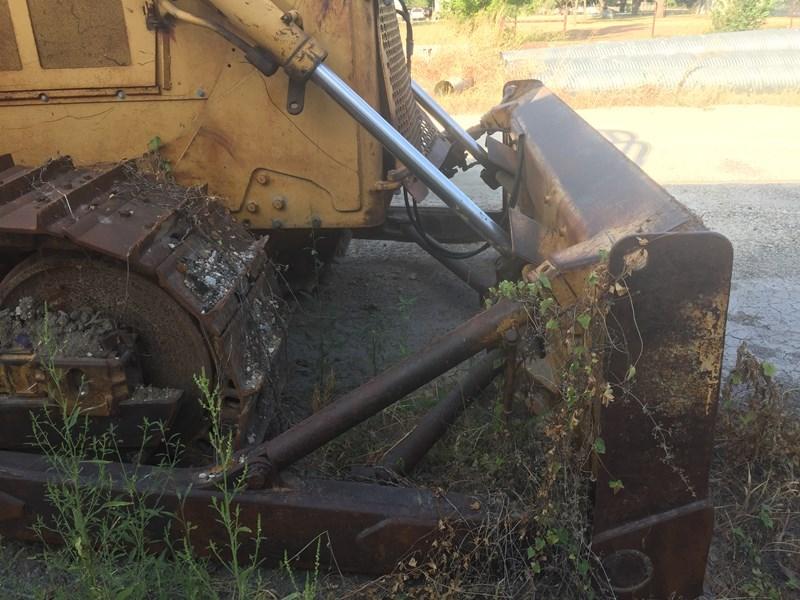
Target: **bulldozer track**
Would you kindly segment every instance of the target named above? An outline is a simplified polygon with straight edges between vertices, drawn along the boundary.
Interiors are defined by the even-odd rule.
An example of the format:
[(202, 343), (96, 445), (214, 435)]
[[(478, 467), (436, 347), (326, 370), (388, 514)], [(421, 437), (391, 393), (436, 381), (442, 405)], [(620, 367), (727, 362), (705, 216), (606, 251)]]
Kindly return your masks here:
[[(224, 400), (223, 418), (236, 427), (238, 447), (261, 440), (275, 415), (275, 389), (272, 367), (283, 340), (283, 326), (272, 266), (264, 253), (265, 237), (257, 241), (225, 208), (200, 188), (185, 188), (157, 174), (146, 174), (131, 162), (100, 166), (76, 167), (69, 157), (58, 158), (36, 167), (17, 166), (10, 155), (1, 155), (0, 166), (0, 306), (15, 299), (14, 290), (38, 270), (45, 274), (37, 289), (47, 290), (47, 273), (62, 273), (67, 268), (86, 271), (85, 286), (106, 285), (103, 293), (116, 296), (116, 303), (126, 303), (132, 280), (145, 280), (161, 289), (167, 297), (154, 290), (140, 295), (137, 304), (157, 321), (160, 313), (165, 332), (178, 320), (187, 320), (183, 329), (171, 329), (172, 348), (170, 357), (155, 357), (190, 375), (211, 366), (213, 381), (218, 385)], [(203, 427), (202, 413), (196, 402), (183, 403), (178, 421), (181, 431), (196, 436)], [(189, 390), (185, 376), (182, 385), (186, 397), (197, 396), (197, 390)], [(118, 273), (116, 279), (104, 277), (108, 270)]]

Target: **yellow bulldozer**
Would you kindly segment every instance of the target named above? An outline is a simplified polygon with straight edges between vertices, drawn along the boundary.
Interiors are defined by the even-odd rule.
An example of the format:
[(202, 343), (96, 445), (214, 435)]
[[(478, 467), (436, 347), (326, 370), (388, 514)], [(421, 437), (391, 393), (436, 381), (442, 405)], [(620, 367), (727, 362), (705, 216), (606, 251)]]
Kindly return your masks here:
[[(204, 463), (202, 453), (164, 479), (142, 459), (144, 491), (203, 526), (193, 537), (199, 551), (223, 534), (209, 512), (221, 473), (245, 475), (247, 487), (235, 496), (244, 524), (260, 523), (277, 559), (286, 551), (313, 565), (307, 542), (325, 531), (330, 542), (321, 552), (345, 571), (384, 574), (410, 553), (427, 551), (446, 520), (477, 527), (483, 517), (480, 504), (458, 495), (374, 482), (292, 478), (282, 476), (299, 460), (459, 364), (486, 351), (487, 359), (384, 460), (386, 468), (408, 473), (442, 434), (465, 394), (485, 387), (499, 371), (495, 361), (531, 321), (531, 307), (516, 297), (502, 298), (461, 326), (286, 430), (275, 429), (280, 350), (285, 331), (284, 279), (303, 276), (311, 260), (328, 259), (352, 237), (414, 242), (482, 294), (501, 281), (544, 282), (556, 305), (567, 307), (583, 300), (586, 277), (605, 264), (612, 291), (606, 322), (613, 340), (598, 359), (612, 403), (594, 400), (591, 427), (602, 433), (607, 448), (594, 466), (591, 505), (592, 550), (601, 557), (619, 597), (700, 597), (713, 525), (708, 480), (731, 271), (732, 246), (703, 224), (537, 80), (510, 81), (480, 122), (466, 130), (410, 77), (410, 43), (393, 0), (0, 0), (0, 343), (0, 534), (34, 540), (33, 523), (54, 515), (44, 490), (55, 483), (47, 462), (31, 448), (32, 422), (57, 403), (47, 375), (54, 369), (63, 375), (58, 393), (86, 417), (92, 432), (113, 430), (122, 448), (157, 447), (164, 437), (143, 439), (141, 422), (160, 422), (189, 446), (209, 428), (194, 378), (205, 371), (224, 399), (221, 418), (234, 436), (237, 455), (227, 464)], [(452, 181), (455, 172), (476, 166), (489, 187), (502, 190), (502, 209), (485, 211)], [(497, 278), (483, 282), (465, 264), (484, 249), (497, 255)], [(48, 330), (59, 351), (47, 358), (34, 332), (49, 313), (60, 317)], [(563, 367), (564, 354), (544, 346), (534, 359), (556, 373)], [(447, 206), (424, 206), (428, 194)], [(311, 258), (306, 250), (312, 238), (319, 242)], [(241, 552), (252, 552), (256, 541), (247, 539)], [(86, 465), (86, 486), (92, 484), (92, 465)]]

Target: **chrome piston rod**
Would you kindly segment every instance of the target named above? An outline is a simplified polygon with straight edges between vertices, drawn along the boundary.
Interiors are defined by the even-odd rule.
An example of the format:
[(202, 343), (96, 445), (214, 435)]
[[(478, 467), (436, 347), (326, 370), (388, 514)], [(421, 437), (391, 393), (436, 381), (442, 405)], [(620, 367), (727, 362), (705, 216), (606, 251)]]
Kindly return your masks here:
[(422, 107), (438, 121), (450, 135), (454, 138), (480, 163), (484, 165), (489, 165), (489, 160), (487, 152), (468, 132), (464, 130), (458, 122), (448, 113), (416, 82), (412, 81), (411, 84), (413, 92)]
[(511, 254), (511, 242), (505, 230), (492, 219), (406, 139), (374, 109), (329, 68), (324, 64), (319, 64), (310, 78), (320, 87), (378, 140), (420, 180), (455, 212), (478, 234), (503, 254)]

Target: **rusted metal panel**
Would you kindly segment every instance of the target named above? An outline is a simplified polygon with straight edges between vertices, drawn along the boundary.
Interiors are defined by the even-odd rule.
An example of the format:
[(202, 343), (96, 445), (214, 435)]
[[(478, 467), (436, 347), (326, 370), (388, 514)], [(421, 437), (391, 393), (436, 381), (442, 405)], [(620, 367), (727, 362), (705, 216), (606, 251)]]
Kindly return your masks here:
[[(285, 481), (281, 490), (250, 490), (236, 495), (231, 509), (239, 511), (241, 525), (257, 531), (259, 522), (265, 537), (260, 546), (263, 556), (255, 557), (255, 537), (242, 536), (242, 558), (252, 559), (263, 558), (275, 565), (285, 557), (284, 550), (291, 556), (297, 554), (299, 567), (314, 567), (317, 545), (313, 542), (320, 537), (320, 559), (347, 572), (381, 574), (393, 570), (398, 561), (414, 552), (424, 553), (442, 533), (441, 522), (452, 523), (458, 536), (480, 523), (484, 516), (472, 498), (453, 494), (439, 495), (424, 490), (321, 480)], [(176, 540), (184, 539), (186, 524), (199, 525), (188, 536), (197, 553), (210, 555), (209, 541), (223, 539), (224, 534), (211, 502), (221, 497), (219, 491), (198, 489), (190, 486), (196, 479), (194, 471), (179, 469), (161, 472), (158, 468), (125, 466), (129, 475), (135, 472), (140, 494), (157, 502), (177, 517), (151, 522), (153, 536), (160, 536), (170, 527)], [(45, 485), (60, 482), (44, 458), (27, 454), (0, 452), (0, 489), (16, 507), (23, 501), (27, 510), (16, 518), (0, 519), (0, 534), (20, 539), (39, 540), (31, 527), (39, 514), (47, 523), (55, 512), (45, 493)], [(128, 490), (116, 465), (108, 465), (115, 493), (123, 497)], [(82, 483), (90, 485), (97, 468), (88, 463), (82, 471)], [(64, 542), (47, 531), (49, 542)], [(5, 496), (0, 496), (0, 517), (3, 510)]]
[[(120, 342), (109, 350), (105, 356), (84, 357), (58, 356), (47, 359), (48, 367), (57, 369), (65, 375), (59, 386), (63, 396), (61, 400), (71, 407), (80, 407), (81, 413), (91, 416), (108, 416), (116, 413), (120, 402), (128, 398), (134, 388), (142, 382), (140, 370), (134, 360), (133, 339), (121, 332), (111, 335)], [(52, 383), (39, 355), (30, 351), (10, 350), (3, 347), (10, 340), (0, 340), (0, 395), (15, 396), (26, 398), (48, 398), (48, 388)]]
[[(625, 271), (625, 255), (646, 250), (646, 263), (623, 279), (628, 293), (615, 299), (607, 321), (619, 349), (607, 356), (607, 378), (620, 398), (600, 411), (600, 434), (617, 440), (602, 458), (604, 467), (598, 474), (594, 528), (598, 532), (707, 497), (708, 479), (719, 388), (721, 364), (732, 263), (732, 249), (729, 240), (712, 232), (644, 236), (645, 247), (637, 237), (626, 238), (615, 246), (609, 258), (610, 273), (620, 277)], [(607, 486), (610, 479), (622, 479), (625, 489), (616, 494)], [(635, 378), (629, 379), (629, 366), (636, 366)]]
[(0, 0), (0, 71), (20, 70), (22, 68), (16, 41), (15, 33), (11, 19), (9, 8), (9, 0)]
[[(123, 450), (155, 449), (164, 442), (160, 428), (154, 427), (154, 423), (162, 424), (165, 432), (173, 425), (181, 404), (182, 390), (162, 390), (157, 394), (123, 398), (116, 406), (114, 414), (89, 414), (85, 432), (87, 436), (98, 438), (113, 430), (116, 447)], [(38, 443), (50, 443), (57, 447), (63, 442), (62, 433), (50, 427), (46, 423), (59, 420), (62, 408), (51, 399), (40, 397), (1, 396), (0, 401), (0, 448), (7, 450), (29, 451)], [(43, 438), (34, 437), (34, 420)]]
[(565, 103), (536, 80), (508, 82), (504, 101), (482, 118), (483, 128), (506, 131), (513, 141), (525, 145), (521, 188), (516, 201), (522, 213), (539, 224), (539, 256), (549, 259), (558, 269), (566, 270), (597, 259), (598, 249), (608, 250), (618, 240), (628, 235), (699, 227), (700, 220), (648, 176)]
[[(593, 514), (594, 539), (609, 542), (599, 549), (623, 544), (612, 532), (646, 519), (658, 519), (658, 526), (649, 531), (645, 547), (635, 546), (649, 555), (655, 567), (653, 594), (662, 599), (674, 593), (692, 598), (701, 593), (706, 560), (712, 532), (713, 511), (707, 504), (714, 425), (717, 411), (721, 364), (732, 264), (732, 248), (729, 240), (710, 231), (627, 237), (615, 244), (609, 257), (609, 271), (627, 291), (614, 299), (607, 321), (614, 346), (607, 357), (606, 379), (613, 387), (616, 400), (598, 410), (599, 430), (606, 443), (606, 451), (597, 467)], [(689, 525), (680, 514), (699, 504), (703, 504)], [(623, 489), (613, 489), (609, 482), (622, 481)], [(623, 538), (640, 542), (635, 534)], [(673, 520), (669, 511), (679, 511)]]
[(113, 96), (118, 89), (146, 88), (149, 93), (157, 92), (155, 31), (148, 31), (141, 0), (22, 0), (7, 3), (9, 10), (21, 64), (20, 70), (4, 71), (0, 81), (0, 95), (39, 101), (40, 94), (58, 96), (61, 91), (85, 89), (106, 89), (105, 96)]
[(713, 534), (714, 511), (707, 500), (699, 500), (672, 510), (631, 521), (617, 528), (611, 529), (595, 536), (591, 548), (601, 556), (609, 557), (620, 551), (633, 550), (643, 553), (652, 564), (652, 574), (647, 581), (637, 581), (636, 573), (628, 569), (607, 573), (619, 599), (632, 598), (700, 598), (704, 592), (703, 584), (708, 554), (708, 542)]
[(40, 64), (45, 69), (61, 69), (95, 67), (117, 67), (131, 65), (131, 57), (122, 3), (118, 0), (27, 0), (34, 37), (37, 46)]

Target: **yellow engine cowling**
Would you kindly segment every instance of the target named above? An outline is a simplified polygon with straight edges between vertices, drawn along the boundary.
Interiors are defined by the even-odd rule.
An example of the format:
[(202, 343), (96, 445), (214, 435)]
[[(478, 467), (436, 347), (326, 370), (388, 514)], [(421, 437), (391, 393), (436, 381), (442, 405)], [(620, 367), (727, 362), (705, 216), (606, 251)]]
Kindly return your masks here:
[[(205, 184), (233, 212), (255, 229), (290, 228), (355, 228), (379, 225), (385, 219), (384, 156), (379, 144), (315, 86), (307, 86), (304, 112), (292, 116), (287, 109), (288, 76), (282, 71), (266, 78), (246, 61), (241, 51), (212, 31), (187, 24), (164, 22), (146, 0), (0, 0), (0, 153), (13, 153), (19, 164), (38, 164), (57, 155), (71, 155), (77, 164), (119, 161), (158, 148), (180, 184)], [(326, 60), (356, 91), (376, 108), (382, 103), (379, 51), (375, 43), (376, 6), (371, 2), (298, 0), (275, 2), (281, 10), (296, 9), (304, 18), (301, 26), (329, 52)], [(185, 0), (180, 8), (208, 19), (219, 19), (219, 13), (202, 0)]]

